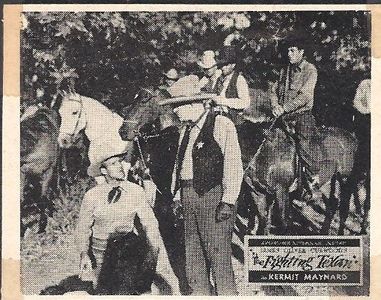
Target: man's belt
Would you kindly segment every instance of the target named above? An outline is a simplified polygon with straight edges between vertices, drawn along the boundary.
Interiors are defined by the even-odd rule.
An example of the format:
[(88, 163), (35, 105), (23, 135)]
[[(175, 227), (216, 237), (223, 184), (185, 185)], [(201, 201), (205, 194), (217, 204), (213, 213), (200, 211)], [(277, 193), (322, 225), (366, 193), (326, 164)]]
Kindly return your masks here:
[(180, 180), (180, 184), (181, 188), (193, 187), (193, 179), (189, 179), (185, 180)]

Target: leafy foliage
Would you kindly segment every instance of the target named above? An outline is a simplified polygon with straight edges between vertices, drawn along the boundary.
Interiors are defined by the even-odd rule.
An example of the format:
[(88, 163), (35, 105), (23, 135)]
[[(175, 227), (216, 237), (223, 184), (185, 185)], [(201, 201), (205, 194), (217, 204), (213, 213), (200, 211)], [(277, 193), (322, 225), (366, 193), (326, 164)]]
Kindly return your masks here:
[(197, 58), (201, 51), (209, 49), (217, 50), (224, 44), (236, 44), (241, 49), (242, 69), (252, 86), (266, 87), (268, 81), (273, 80), (284, 61), (283, 41), (291, 34), (302, 32), (307, 38), (310, 51), (309, 60), (317, 66), (319, 73), (317, 110), (323, 112), (328, 122), (332, 106), (340, 109), (353, 99), (354, 90), (358, 83), (370, 68), (370, 14), (366, 12), (325, 11), (327, 12), (112, 12), (92, 13), (78, 12), (74, 13), (46, 12), (24, 14), (24, 29), (22, 33), (22, 97), (24, 101), (42, 101), (50, 104), (60, 90), (74, 87), (78, 92), (99, 100), (116, 110), (130, 104), (138, 88), (144, 86), (155, 86), (159, 84), (164, 70), (174, 65), (185, 73), (197, 72)]
[(61, 195), (53, 200), (54, 210), (52, 217), (48, 217), (48, 224), (44, 233), (36, 233), (38, 229), (37, 225), (27, 230), (25, 235), (21, 242), (21, 250), (22, 256), (25, 261), (29, 261), (39, 259), (45, 255), (48, 255), (52, 247), (60, 247), (66, 244), (70, 238), (72, 239), (79, 215), (80, 206), (84, 195), (87, 190), (94, 186), (94, 179), (87, 177), (72, 183), (66, 196)]

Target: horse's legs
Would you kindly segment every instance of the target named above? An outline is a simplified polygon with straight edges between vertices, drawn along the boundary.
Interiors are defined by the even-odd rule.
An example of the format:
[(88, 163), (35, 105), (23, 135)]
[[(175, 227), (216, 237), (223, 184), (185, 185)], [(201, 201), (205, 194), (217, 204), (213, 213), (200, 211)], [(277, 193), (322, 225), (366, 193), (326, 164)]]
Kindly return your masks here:
[(326, 209), (326, 213), (325, 217), (320, 233), (325, 235), (329, 234), (329, 230), (334, 216), (338, 206), (338, 200), (335, 196), (336, 188), (337, 176), (338, 175), (334, 174), (331, 179), (330, 188), (330, 193), (329, 198), (323, 194), (322, 193), (322, 198), (325, 204)]
[[(255, 233), (254, 230), (258, 231), (257, 220), (258, 214), (258, 209), (256, 205), (256, 194), (252, 191), (250, 186), (244, 180), (243, 182), (239, 196), (237, 200), (237, 217), (235, 223), (236, 227), (243, 229), (243, 231), (238, 230), (240, 234), (239, 236), (241, 239), (241, 234), (245, 235)], [(244, 223), (246, 222), (242, 220), (247, 220), (247, 225)]]
[(265, 221), (266, 227), (265, 225), (264, 231), (264, 235), (269, 235), (271, 232), (272, 220), (274, 208), (275, 202), (274, 196), (272, 195), (268, 195), (264, 198), (266, 198), (266, 202), (268, 206), (267, 209), (267, 213)]
[(167, 251), (170, 264), (175, 274), (178, 278), (181, 292), (183, 294), (189, 294), (189, 286), (187, 282), (185, 268), (185, 253), (184, 230), (184, 224), (183, 220), (177, 220), (172, 211), (171, 203), (166, 196), (158, 195), (158, 198), (155, 204), (154, 211), (159, 224), (159, 229), (165, 246)]
[(366, 195), (364, 203), (364, 211), (363, 220), (361, 226), (361, 234), (366, 234), (367, 232), (368, 223), (368, 219), (370, 208), (370, 176), (368, 172), (365, 181), (365, 183)]
[(362, 214), (362, 209), (359, 196), (359, 192), (358, 185), (356, 185), (356, 187), (353, 192), (354, 203), (357, 214), (360, 215)]
[(249, 197), (249, 201), (245, 202), (248, 207), (249, 212), (248, 219), (248, 233), (250, 234), (254, 233), (256, 218), (257, 216), (258, 222), (258, 226), (255, 234), (260, 235), (266, 235), (270, 233), (271, 224), (271, 220), (273, 201), (269, 203), (269, 199), (268, 196), (257, 191), (254, 186), (251, 177), (247, 176), (244, 181), (241, 192), (245, 196)]
[(52, 164), (46, 171), (42, 176), (41, 181), (40, 179), (41, 189), (41, 197), (39, 207), (40, 211), (40, 215), (39, 228), (38, 233), (40, 233), (44, 232), (47, 224), (47, 220), (48, 216), (52, 210), (52, 203), (49, 202), (52, 200), (49, 194), (50, 194), (49, 187), (53, 177), (54, 171), (54, 164)]
[(338, 233), (340, 235), (344, 235), (344, 233), (345, 223), (348, 217), (349, 213), (350, 200), (356, 182), (355, 177), (352, 173), (349, 177), (348, 176), (347, 182), (344, 183), (343, 179), (340, 173), (338, 173), (337, 176), (341, 190), (340, 197), (339, 213), (340, 219), (340, 223)]
[(278, 185), (276, 189), (276, 197), (278, 205), (280, 217), (280, 232), (287, 233), (287, 230), (290, 226), (291, 217), (290, 214), (290, 207), (288, 191), (288, 187), (282, 185)]
[(268, 216), (268, 212), (266, 196), (264, 195), (257, 195), (256, 193), (252, 192), (251, 191), (251, 195), (253, 203), (253, 210), (250, 210), (249, 215), (248, 231), (252, 231), (254, 229), (255, 215), (258, 217), (258, 226), (256, 234), (259, 235), (265, 235), (269, 233), (269, 229), (271, 225), (271, 220), (269, 223)]

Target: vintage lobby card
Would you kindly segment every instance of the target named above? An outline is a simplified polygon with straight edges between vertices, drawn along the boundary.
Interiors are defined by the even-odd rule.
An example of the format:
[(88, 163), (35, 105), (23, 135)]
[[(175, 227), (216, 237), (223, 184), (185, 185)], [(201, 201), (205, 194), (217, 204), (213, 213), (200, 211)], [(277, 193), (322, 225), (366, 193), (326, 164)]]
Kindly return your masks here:
[(247, 282), (251, 283), (275, 285), (293, 285), (297, 284), (318, 285), (334, 285), (361, 286), (363, 283), (363, 271), (362, 238), (353, 236), (340, 238), (329, 236), (315, 236), (301, 237), (273, 236), (269, 237), (247, 236), (245, 245), (247, 253), (246, 262), (248, 267), (247, 274)]
[(380, 232), (378, 217), (380, 202), (377, 183), (380, 169), (376, 154), (379, 145), (380, 41), (379, 27), (381, 8), (377, 5), (83, 5), (4, 5), (4, 79), (2, 147), (2, 296), (6, 299), (45, 299), (44, 295), (82, 298), (118, 295), (122, 298), (127, 295), (149, 297), (153, 295), (191, 296), (322, 297), (355, 297), (379, 298)]

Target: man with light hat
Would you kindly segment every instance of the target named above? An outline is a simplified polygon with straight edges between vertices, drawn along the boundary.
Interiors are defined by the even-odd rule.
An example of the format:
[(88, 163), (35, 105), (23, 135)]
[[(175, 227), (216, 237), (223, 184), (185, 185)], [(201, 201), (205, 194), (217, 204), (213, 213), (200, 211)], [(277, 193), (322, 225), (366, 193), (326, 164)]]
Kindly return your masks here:
[(198, 64), (203, 71), (204, 75), (199, 82), (201, 91), (204, 92), (209, 93), (213, 93), (217, 81), (220, 76), (221, 76), (222, 72), (220, 69), (218, 69), (217, 63), (215, 59), (215, 55), (214, 51), (210, 50), (208, 50), (203, 52), (203, 54), (198, 62)]
[(217, 115), (211, 110), (205, 109), (203, 101), (208, 99), (207, 95), (184, 95), (160, 101), (160, 105), (172, 105), (174, 113), (178, 116), (183, 125), (180, 133), (178, 150), (172, 178), (172, 192), (178, 207), (180, 201), (184, 211), (186, 266), (186, 274), (193, 295), (211, 295), (209, 263), (214, 278), (216, 294), (221, 295), (236, 295), (237, 291), (233, 271), (231, 256), (231, 248), (232, 234), (236, 213), (236, 203), (242, 182), (243, 172), (240, 149), (235, 126), (230, 119), (222, 115)]
[[(125, 176), (122, 159), (125, 153), (115, 153), (106, 157), (97, 164), (101, 173), (105, 178), (105, 183), (99, 184), (87, 191), (82, 201), (76, 235), (76, 242), (80, 252), (80, 276), (82, 280), (87, 280), (92, 279), (96, 288), (98, 279), (104, 259), (104, 255), (109, 239), (121, 234), (131, 233), (134, 229), (135, 218), (138, 217), (150, 244), (158, 255), (157, 262), (156, 273), (163, 277), (170, 287), (173, 294), (179, 294), (179, 288), (178, 281), (170, 265), (165, 247), (159, 232), (159, 226), (154, 214), (149, 204), (149, 196), (142, 187), (131, 182), (124, 180)], [(96, 267), (93, 270), (90, 258), (88, 254), (90, 245), (91, 244), (92, 253), (95, 258)]]

